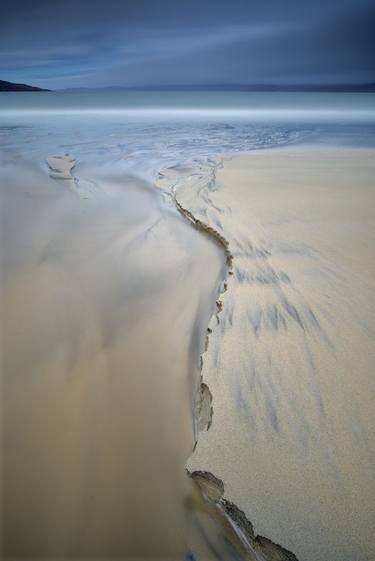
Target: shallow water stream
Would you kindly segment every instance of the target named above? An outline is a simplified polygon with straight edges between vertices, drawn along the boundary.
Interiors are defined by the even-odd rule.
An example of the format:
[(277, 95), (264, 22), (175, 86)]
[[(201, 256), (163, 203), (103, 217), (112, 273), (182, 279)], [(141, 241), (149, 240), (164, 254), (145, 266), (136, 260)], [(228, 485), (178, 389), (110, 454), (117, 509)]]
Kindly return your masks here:
[(49, 178), (45, 165), (21, 164), (3, 167), (1, 185), (2, 213), (2, 282), (4, 365), (2, 388), (3, 434), (3, 538), (5, 558), (66, 558), (180, 559), (187, 553), (184, 499), (192, 492), (184, 467), (192, 445), (191, 402), (192, 381), (197, 372), (202, 342), (224, 266), (220, 248), (194, 229), (167, 204), (153, 186), (130, 177), (109, 175), (106, 181), (92, 181), (84, 193), (82, 185)]

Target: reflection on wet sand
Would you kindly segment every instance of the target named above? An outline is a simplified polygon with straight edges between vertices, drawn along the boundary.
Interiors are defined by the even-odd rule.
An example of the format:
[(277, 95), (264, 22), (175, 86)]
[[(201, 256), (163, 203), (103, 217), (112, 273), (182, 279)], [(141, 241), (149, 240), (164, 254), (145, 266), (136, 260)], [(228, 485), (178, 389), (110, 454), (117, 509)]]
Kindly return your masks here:
[(105, 184), (52, 180), (44, 169), (19, 164), (6, 166), (2, 172), (3, 244), (1, 289), (3, 308), (4, 373), (2, 382), (3, 460), (3, 545), (5, 558), (65, 558), (180, 559), (186, 554), (184, 497), (191, 493), (183, 467), (191, 450), (191, 381), (197, 370), (201, 343), (224, 267), (221, 249), (193, 229), (175, 211), (162, 204), (159, 194), (135, 179), (112, 176)]

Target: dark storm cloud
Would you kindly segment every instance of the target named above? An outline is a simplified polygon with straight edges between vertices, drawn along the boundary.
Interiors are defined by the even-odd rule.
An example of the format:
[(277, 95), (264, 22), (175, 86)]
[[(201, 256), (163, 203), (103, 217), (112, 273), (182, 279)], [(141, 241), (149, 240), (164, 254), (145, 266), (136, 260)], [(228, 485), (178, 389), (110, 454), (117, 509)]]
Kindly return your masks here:
[(13, 0), (1, 2), (0, 39), (0, 78), (15, 81), (26, 81), (52, 88), (72, 86), (209, 83), (275, 83), (359, 82), (375, 80), (374, 39), (375, 8), (372, 0), (293, 1), (289, 0), (189, 0), (139, 0), (135, 1), (108, 0), (100, 2), (80, 0), (52, 1)]

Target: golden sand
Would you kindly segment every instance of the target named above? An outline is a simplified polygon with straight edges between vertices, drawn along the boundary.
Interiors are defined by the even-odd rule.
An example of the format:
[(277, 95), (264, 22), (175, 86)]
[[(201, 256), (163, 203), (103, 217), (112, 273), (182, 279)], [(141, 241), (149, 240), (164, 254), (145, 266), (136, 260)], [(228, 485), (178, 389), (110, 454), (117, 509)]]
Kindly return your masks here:
[(164, 171), (160, 183), (173, 189), (179, 206), (193, 219), (223, 240), (231, 265), (226, 290), (220, 298), (219, 313), (210, 321), (207, 352), (203, 356), (202, 380), (212, 396), (213, 417), (201, 423), (197, 446), (188, 463), (189, 470), (199, 478), (201, 473), (217, 482), (217, 504), (222, 509), (233, 503), (241, 511), (254, 526), (254, 535), (264, 536), (292, 552), (302, 561), (372, 561), (375, 557), (373, 526), (375, 515), (375, 352), (374, 347), (375, 325), (375, 152), (371, 150), (329, 149), (285, 149), (250, 154), (225, 160), (221, 167), (219, 159), (200, 166), (193, 165)]

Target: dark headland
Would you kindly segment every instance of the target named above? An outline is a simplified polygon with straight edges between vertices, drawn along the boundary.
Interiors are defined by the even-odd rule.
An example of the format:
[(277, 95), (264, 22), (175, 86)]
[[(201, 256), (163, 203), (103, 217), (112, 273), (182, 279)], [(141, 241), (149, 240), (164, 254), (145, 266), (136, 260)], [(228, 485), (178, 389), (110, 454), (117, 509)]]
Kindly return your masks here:
[(43, 91), (51, 91), (49, 90), (40, 88), (24, 84), (19, 84), (0, 80), (0, 92), (17, 92), (22, 91), (20, 92), (31, 91), (29, 92), (36, 91), (34, 92)]

